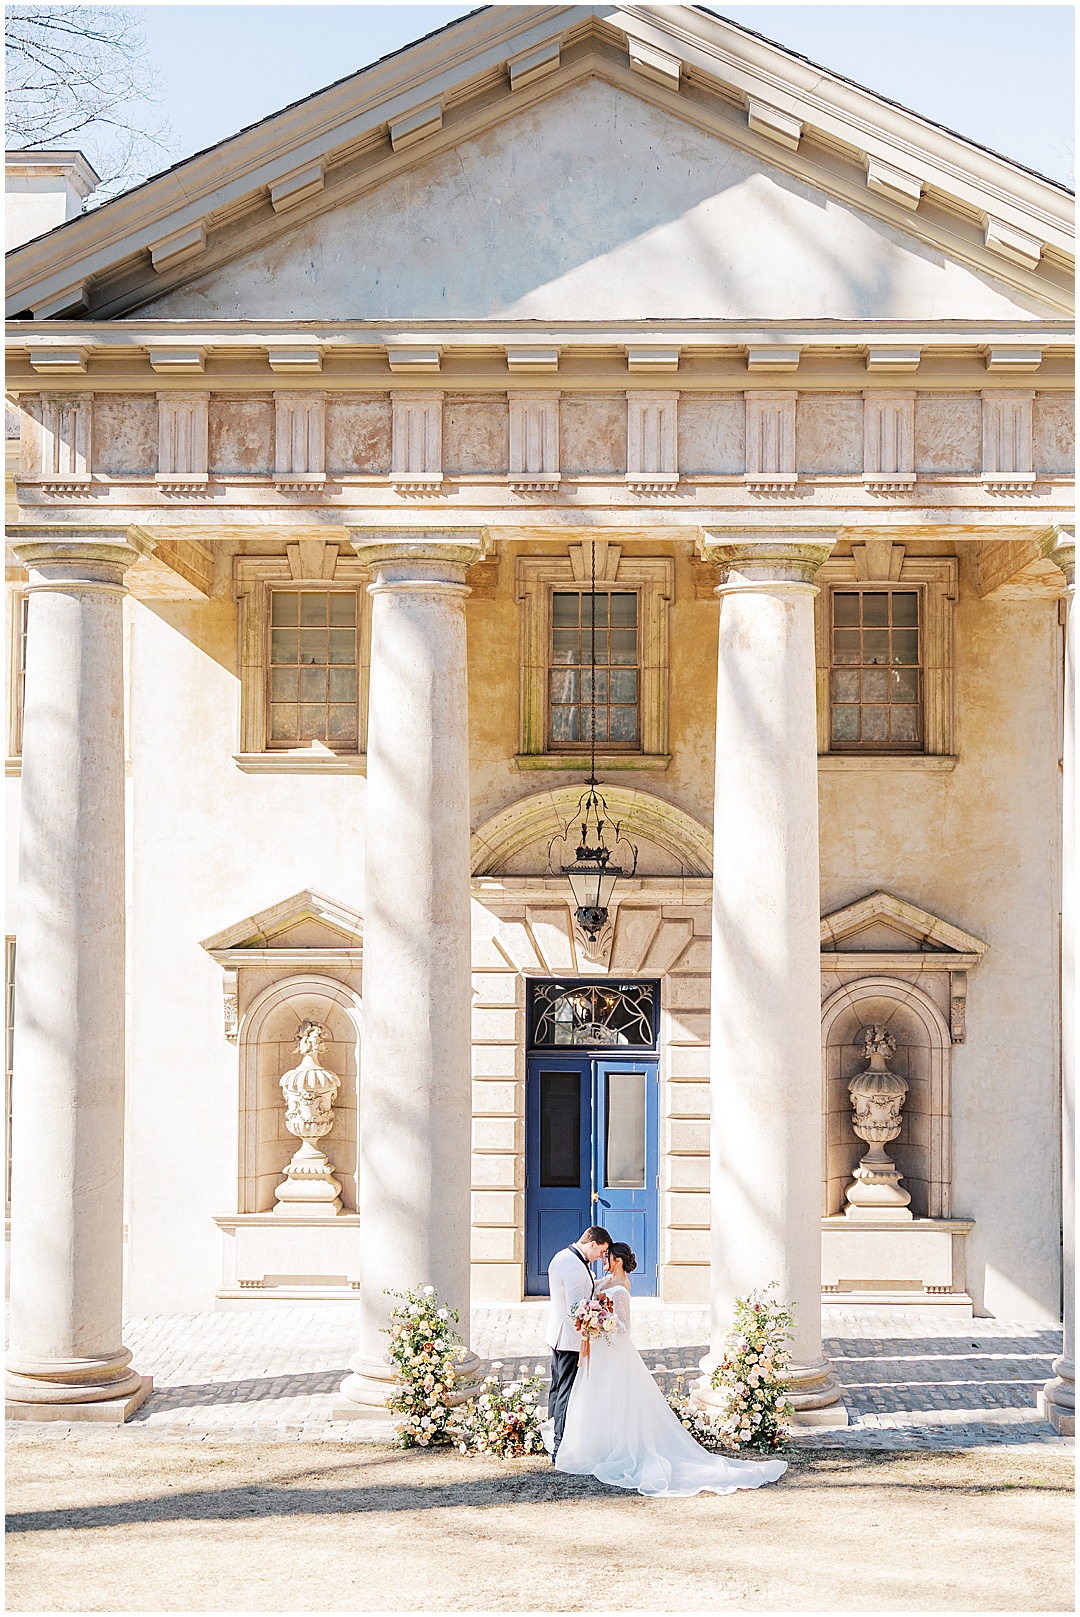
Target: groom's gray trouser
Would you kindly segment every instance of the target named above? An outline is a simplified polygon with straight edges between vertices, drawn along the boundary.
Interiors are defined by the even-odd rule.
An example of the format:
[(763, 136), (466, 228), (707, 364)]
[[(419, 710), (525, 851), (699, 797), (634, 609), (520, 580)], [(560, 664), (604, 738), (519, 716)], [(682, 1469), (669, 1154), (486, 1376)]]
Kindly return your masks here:
[(556, 1455), (562, 1440), (568, 1402), (579, 1364), (578, 1350), (556, 1350), (552, 1350), (551, 1379), (548, 1408), (549, 1417), (554, 1421), (553, 1446)]

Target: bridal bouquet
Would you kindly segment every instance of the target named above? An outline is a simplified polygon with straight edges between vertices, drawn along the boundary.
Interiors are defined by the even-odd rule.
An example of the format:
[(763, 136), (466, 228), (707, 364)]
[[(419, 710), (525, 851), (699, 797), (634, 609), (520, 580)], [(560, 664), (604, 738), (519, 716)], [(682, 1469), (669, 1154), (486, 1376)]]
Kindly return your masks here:
[(617, 1331), (617, 1321), (612, 1301), (608, 1293), (602, 1292), (591, 1298), (584, 1299), (575, 1305), (571, 1318), (582, 1339), (581, 1356), (587, 1362), (589, 1358), (591, 1343), (595, 1340), (605, 1340)]

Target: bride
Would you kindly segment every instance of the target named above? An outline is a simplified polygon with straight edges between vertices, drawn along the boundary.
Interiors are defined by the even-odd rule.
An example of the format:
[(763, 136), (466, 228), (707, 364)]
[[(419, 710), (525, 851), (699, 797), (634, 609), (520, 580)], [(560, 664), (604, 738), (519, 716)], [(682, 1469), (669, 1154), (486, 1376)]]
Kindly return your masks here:
[(629, 1275), (637, 1266), (630, 1246), (615, 1241), (603, 1261), (608, 1274), (598, 1288), (610, 1293), (617, 1322), (616, 1332), (592, 1344), (588, 1362), (582, 1364), (571, 1389), (562, 1438), (555, 1457), (555, 1469), (575, 1475), (593, 1474), (601, 1482), (656, 1497), (689, 1496), (704, 1492), (719, 1494), (758, 1487), (778, 1480), (788, 1467), (782, 1459), (753, 1462), (732, 1460), (710, 1453), (699, 1445), (674, 1414), (631, 1340)]

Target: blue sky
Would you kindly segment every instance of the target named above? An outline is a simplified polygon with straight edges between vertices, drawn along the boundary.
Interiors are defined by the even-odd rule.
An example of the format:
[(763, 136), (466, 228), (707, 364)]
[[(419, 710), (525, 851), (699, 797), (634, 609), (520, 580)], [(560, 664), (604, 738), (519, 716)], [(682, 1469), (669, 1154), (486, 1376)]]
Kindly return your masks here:
[[(789, 5), (713, 6), (715, 11), (1061, 182), (1071, 183), (1073, 120), (1073, 9), (1071, 5)], [(396, 5), (162, 5), (142, 7), (147, 42), (167, 88), (164, 107), (178, 139), (173, 160), (201, 149), (474, 9), (468, 6)]]

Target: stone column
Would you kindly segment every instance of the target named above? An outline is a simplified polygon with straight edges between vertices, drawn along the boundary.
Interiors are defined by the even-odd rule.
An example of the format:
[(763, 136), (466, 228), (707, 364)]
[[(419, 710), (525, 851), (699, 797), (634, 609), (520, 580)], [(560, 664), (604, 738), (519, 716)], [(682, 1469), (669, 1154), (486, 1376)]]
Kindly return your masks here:
[(702, 1369), (718, 1363), (736, 1297), (776, 1281), (778, 1301), (795, 1306), (792, 1395), (800, 1423), (847, 1424), (838, 1383), (821, 1349), (821, 1158), (820, 919), (813, 577), (835, 542), (834, 532), (708, 533), (703, 553), (721, 565), (717, 701), (711, 1039), (712, 1349)]
[(122, 612), (125, 572), (141, 554), (122, 529), (18, 528), (14, 552), (30, 572), (23, 745), (13, 1090), (10, 1345), (7, 1363), (8, 1418), (124, 1421), (153, 1385), (130, 1368), (131, 1353), (122, 1345), (123, 1171), (125, 1052), (125, 873)]
[(1074, 618), (1075, 542), (1073, 529), (1055, 529), (1042, 540), (1045, 553), (1060, 567), (1066, 578), (1062, 780), (1063, 824), (1062, 853), (1061, 982), (1061, 1056), (1063, 1339), (1062, 1354), (1052, 1362), (1054, 1377), (1040, 1390), (1037, 1400), (1039, 1409), (1062, 1435), (1075, 1435), (1075, 1054), (1076, 1024), (1075, 934), (1076, 826), (1075, 765), (1076, 681), (1076, 631)]
[[(471, 1019), (469, 752), (465, 612), (465, 570), (483, 551), (469, 533), (422, 532), (402, 543), (403, 536), (353, 532), (357, 553), (373, 567), (367, 771), (362, 1051), (360, 1084), (358, 1205), (362, 1246), (359, 1351), (341, 1391), (352, 1404), (372, 1409), (384, 1406), (393, 1384), (386, 1332), (392, 1301), (385, 1294), (432, 1284), (445, 1304), (460, 1311), (460, 1330), (468, 1341), (470, 1290)], [(480, 1362), (471, 1354), (462, 1365), (464, 1381)]]

